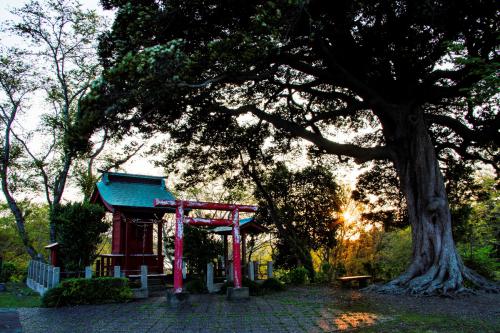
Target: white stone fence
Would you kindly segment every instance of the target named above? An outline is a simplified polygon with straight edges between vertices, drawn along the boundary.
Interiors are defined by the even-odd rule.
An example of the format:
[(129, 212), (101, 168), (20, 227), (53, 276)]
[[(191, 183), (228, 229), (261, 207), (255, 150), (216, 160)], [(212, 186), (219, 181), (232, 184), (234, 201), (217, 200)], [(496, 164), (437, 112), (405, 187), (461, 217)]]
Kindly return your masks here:
[[(34, 260), (30, 260), (28, 265), (27, 286), (31, 289), (37, 292), (42, 296), (48, 290), (56, 286), (60, 281), (61, 272), (59, 267), (55, 267), (40, 261)], [(141, 266), (141, 272), (140, 277), (141, 285), (140, 292), (142, 297), (148, 297), (148, 282), (147, 278), (148, 272), (147, 266)], [(87, 279), (91, 279), (93, 274), (91, 266), (86, 266), (84, 276)], [(114, 266), (114, 277), (123, 277), (120, 266)]]
[(48, 290), (52, 288), (58, 284), (60, 280), (60, 268), (45, 263), (41, 261), (34, 260), (30, 260), (28, 265), (27, 286), (31, 289), (37, 292), (42, 295)]

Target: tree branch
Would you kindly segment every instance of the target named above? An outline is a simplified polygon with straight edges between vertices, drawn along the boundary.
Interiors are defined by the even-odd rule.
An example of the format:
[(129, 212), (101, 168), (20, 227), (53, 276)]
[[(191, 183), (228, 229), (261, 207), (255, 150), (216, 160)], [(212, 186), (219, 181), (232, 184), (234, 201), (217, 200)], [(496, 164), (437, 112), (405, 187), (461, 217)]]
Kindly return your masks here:
[(277, 128), (283, 130), (293, 136), (302, 138), (314, 144), (319, 148), (330, 154), (341, 155), (352, 157), (356, 160), (357, 163), (362, 163), (371, 160), (383, 160), (392, 158), (389, 148), (380, 146), (379, 147), (367, 148), (351, 144), (342, 144), (329, 140), (322, 136), (312, 132), (297, 124), (287, 120), (275, 114), (270, 114), (263, 111), (252, 105), (246, 105), (234, 110), (222, 107), (217, 109), (233, 115), (242, 114), (250, 112), (257, 117), (272, 124)]

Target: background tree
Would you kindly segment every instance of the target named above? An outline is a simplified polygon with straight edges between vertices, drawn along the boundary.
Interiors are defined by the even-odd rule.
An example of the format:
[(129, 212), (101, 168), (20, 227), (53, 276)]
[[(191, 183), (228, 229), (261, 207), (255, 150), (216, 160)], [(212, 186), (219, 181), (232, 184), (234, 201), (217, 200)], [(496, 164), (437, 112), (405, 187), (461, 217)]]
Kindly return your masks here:
[[(22, 240), (19, 236), (17, 226), (13, 220), (15, 219), (7, 203), (0, 204), (0, 256), (6, 262), (13, 263), (18, 270), (25, 272), (27, 267), (28, 261), (30, 257), (26, 250)], [(20, 202), (19, 204), (24, 215), (26, 233), (30, 236), (30, 244), (38, 254), (45, 252), (44, 247), (49, 243), (48, 220), (48, 209), (46, 205), (36, 204), (25, 202)]]
[(318, 250), (323, 247), (330, 248), (335, 244), (336, 226), (338, 211), (338, 186), (333, 178), (332, 174), (322, 167), (310, 167), (294, 172), (289, 170), (285, 165), (280, 163), (263, 179), (262, 186), (256, 188), (255, 193), (260, 208), (257, 219), (269, 227), (276, 236), (276, 265), (286, 268), (292, 268), (303, 265), (309, 272), (310, 278), (314, 279), (314, 269), (311, 254), (311, 250)]
[[(82, 143), (87, 149), (84, 154), (77, 155), (75, 147), (71, 142), (72, 135), (82, 123), (80, 101), (89, 88), (100, 68), (97, 60), (96, 51), (97, 36), (104, 26), (103, 21), (95, 11), (82, 9), (79, 1), (63, 0), (31, 1), (11, 13), (16, 17), (2, 26), (2, 31), (23, 40), (22, 49), (2, 49), (0, 74), (1, 88), (0, 93), (3, 131), (2, 142), (3, 151), (0, 172), (3, 192), (15, 218), (19, 234), (30, 256), (35, 257), (36, 253), (24, 228), (25, 219), (20, 202), (41, 195), (47, 203), (50, 211), (60, 204), (70, 175), (74, 171), (85, 198), (89, 197), (96, 179), (93, 173), (97, 165), (108, 169), (119, 166), (135, 155), (142, 145), (134, 144), (125, 145), (121, 153), (105, 156), (104, 147), (117, 142), (110, 138), (105, 130)], [(50, 222), (50, 241), (55, 242), (55, 226)]]
[[(495, 1), (425, 1), (419, 2), (353, 1), (239, 1), (228, 3), (200, 1), (157, 1), (134, 3), (112, 0), (103, 2), (106, 8), (117, 8), (113, 29), (101, 38), (100, 51), (101, 61), (106, 71), (86, 100), (89, 119), (99, 120), (119, 130), (135, 124), (145, 131), (160, 130), (176, 131), (181, 126), (193, 128), (218, 113), (236, 117), (248, 113), (253, 116), (252, 120), (270, 123), (284, 136), (307, 140), (323, 153), (348, 156), (360, 163), (371, 160), (385, 160), (391, 162), (398, 176), (400, 188), (405, 197), (409, 221), (412, 227), (413, 259), (407, 271), (380, 290), (388, 292), (443, 293), (464, 290), (464, 279), (480, 288), (497, 289), (465, 266), (456, 251), (452, 236), (449, 204), (436, 153), (449, 149), (467, 159), (478, 159), (496, 164), (498, 156), (498, 104), (497, 87), (499, 15)], [(364, 136), (362, 132), (349, 143), (337, 142), (331, 134), (332, 125), (357, 130), (366, 125), (372, 125), (377, 131)]]
[[(15, 112), (14, 107), (22, 102), (9, 99), (7, 103), (13, 110), (8, 115), (4, 115), (6, 128), (5, 143), (13, 136), (17, 145), (21, 147), (25, 158), (23, 171), (29, 174), (35, 189), (42, 192), (51, 210), (61, 203), (71, 165), (76, 157), (74, 149), (68, 142), (68, 135), (79, 122), (79, 102), (89, 87), (99, 68), (95, 54), (95, 41), (103, 23), (94, 11), (84, 11), (77, 1), (45, 1), (47, 2), (32, 1), (20, 8), (12, 11), (18, 20), (9, 23), (4, 28), (9, 32), (23, 39), (26, 43), (25, 50), (20, 54), (23, 62), (35, 67), (37, 71), (25, 72), (25, 76), (17, 78), (24, 84), (35, 82), (30, 91), (26, 91), (21, 97), (26, 118), (36, 120), (35, 113), (41, 113), (33, 107), (26, 109), (26, 102), (33, 97), (34, 90), (43, 92), (47, 108), (42, 112), (40, 126), (37, 131), (26, 131), (22, 126), (16, 125), (14, 121), (24, 121), (19, 112)], [(16, 185), (19, 189), (26, 184), (7, 173), (4, 179), (8, 186)], [(51, 222), (50, 227), (50, 240), (55, 242), (55, 229)], [(13, 165), (7, 156), (4, 164)], [(9, 96), (9, 91), (4, 87), (3, 94)], [(4, 188), (4, 193), (8, 198), (9, 194)], [(13, 209), (13, 215), (20, 215)]]
[(223, 254), (223, 245), (221, 241), (216, 239), (203, 228), (195, 227), (187, 225), (185, 229), (185, 235), (184, 240), (185, 248), (184, 257), (187, 257), (189, 268), (194, 273), (202, 277), (203, 277), (206, 272), (206, 267), (208, 262), (213, 262), (218, 256)]
[(51, 211), (51, 222), (55, 225), (56, 233), (56, 239), (59, 244), (58, 253), (58, 259), (66, 272), (79, 272), (83, 271), (85, 266), (89, 266), (96, 259), (98, 247), (103, 239), (104, 233), (108, 231), (110, 224), (104, 220), (105, 212), (104, 208), (98, 205), (87, 203), (71, 203), (63, 205), (59, 205)]
[(23, 184), (29, 184), (30, 177), (16, 167), (22, 165), (23, 152), (22, 147), (15, 139), (16, 134), (12, 132), (12, 127), (18, 113), (22, 113), (26, 105), (26, 95), (30, 93), (36, 89), (36, 85), (32, 79), (33, 72), (30, 71), (30, 66), (19, 57), (19, 51), (15, 50), (8, 51), (10, 52), (3, 51), (0, 60), (0, 82), (2, 90), (2, 98), (0, 105), (3, 135), (1, 139), (2, 143), (0, 174), (2, 190), (10, 210), (14, 216), (18, 234), (23, 244), (26, 251), (32, 258), (36, 257), (37, 253), (32, 243), (26, 230), (25, 216), (20, 205), (14, 196), (14, 192), (19, 191), (19, 182), (11, 182), (10, 179), (23, 180)]

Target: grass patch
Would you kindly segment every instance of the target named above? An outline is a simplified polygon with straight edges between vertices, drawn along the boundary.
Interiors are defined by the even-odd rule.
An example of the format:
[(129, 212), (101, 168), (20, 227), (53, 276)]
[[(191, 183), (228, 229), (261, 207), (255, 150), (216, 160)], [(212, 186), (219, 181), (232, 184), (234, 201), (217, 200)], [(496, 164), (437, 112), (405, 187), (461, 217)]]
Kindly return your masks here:
[(34, 292), (22, 283), (16, 283), (10, 282), (6, 283), (7, 291), (5, 292), (0, 292), (0, 308), (9, 308), (32, 307), (40, 307), (41, 303), (41, 298), (38, 293)]
[(392, 332), (419, 333), (423, 332), (434, 333), (448, 332), (479, 333), (493, 333), (498, 332), (498, 324), (473, 319), (463, 318), (458, 318), (454, 316), (407, 313), (406, 313), (401, 314), (397, 314), (387, 321), (378, 323), (369, 327), (361, 328), (356, 332)]

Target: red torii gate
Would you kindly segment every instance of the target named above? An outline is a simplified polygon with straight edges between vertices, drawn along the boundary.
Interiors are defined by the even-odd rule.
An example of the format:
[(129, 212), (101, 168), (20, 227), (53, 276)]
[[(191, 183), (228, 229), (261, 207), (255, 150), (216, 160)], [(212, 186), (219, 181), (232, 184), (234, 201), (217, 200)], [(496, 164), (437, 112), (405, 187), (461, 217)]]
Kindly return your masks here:
[[(241, 288), (242, 279), (241, 270), (240, 238), (239, 221), (239, 212), (256, 212), (258, 207), (256, 206), (206, 202), (201, 202), (181, 200), (170, 200), (154, 199), (154, 207), (176, 207), (176, 213), (175, 238), (174, 245), (175, 249), (174, 254), (174, 293), (182, 293), (182, 266), (183, 244), (183, 224), (203, 226), (232, 226), (233, 248), (233, 272), (235, 288)], [(195, 218), (184, 216), (184, 209), (218, 210), (223, 211), (231, 211), (231, 219)]]

